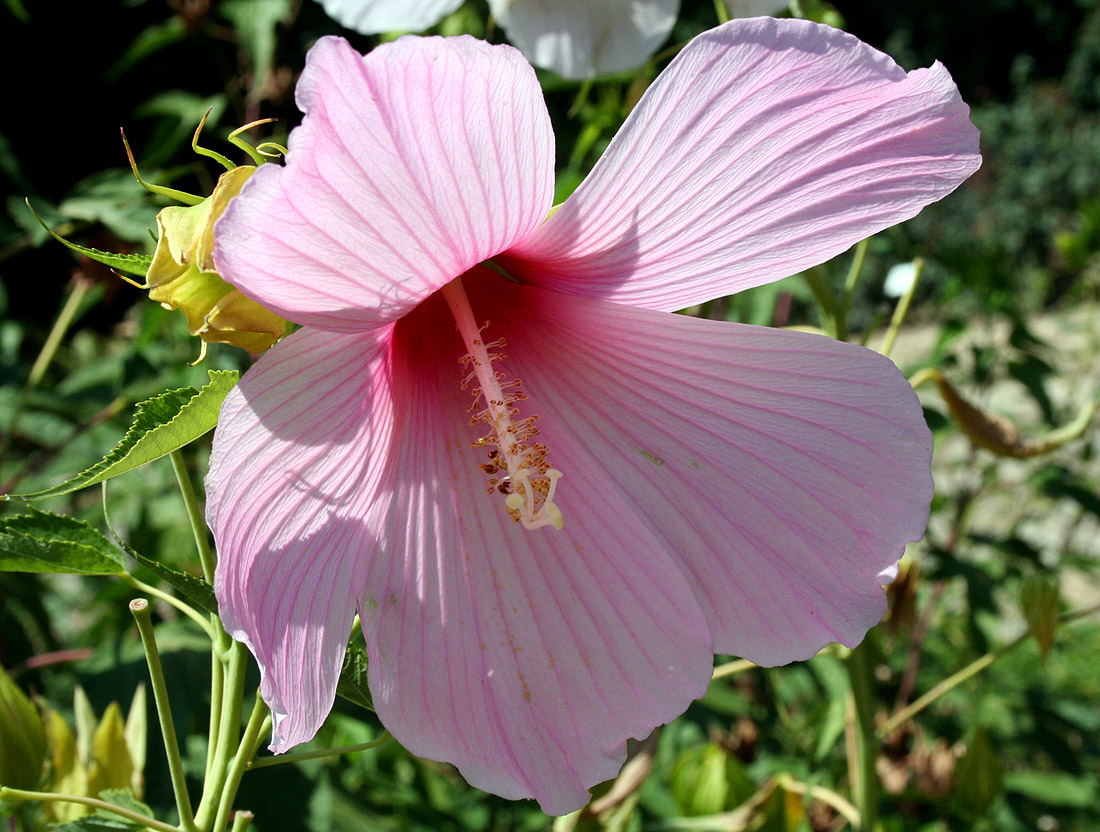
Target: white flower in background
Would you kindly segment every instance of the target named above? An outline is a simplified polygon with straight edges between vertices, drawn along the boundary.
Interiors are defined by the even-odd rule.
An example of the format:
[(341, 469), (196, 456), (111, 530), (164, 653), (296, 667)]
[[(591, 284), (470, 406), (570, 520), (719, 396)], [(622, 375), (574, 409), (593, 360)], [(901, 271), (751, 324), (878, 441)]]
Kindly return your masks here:
[[(679, 0), (516, 0), (489, 0), (489, 8), (511, 42), (520, 49), (531, 63), (575, 80), (632, 69), (647, 61), (667, 39), (678, 16)], [(319, 0), (329, 15), (344, 26), (364, 34), (374, 34), (397, 30), (420, 31), (433, 25), (461, 6), (463, 0)]]
[(732, 18), (741, 18), (761, 16), (772, 16), (788, 10), (790, 4), (788, 0), (723, 0)]
[(886, 296), (892, 298), (899, 298), (905, 295), (911, 288), (917, 277), (917, 265), (914, 261), (893, 266), (888, 272), (884, 284), (883, 291)]

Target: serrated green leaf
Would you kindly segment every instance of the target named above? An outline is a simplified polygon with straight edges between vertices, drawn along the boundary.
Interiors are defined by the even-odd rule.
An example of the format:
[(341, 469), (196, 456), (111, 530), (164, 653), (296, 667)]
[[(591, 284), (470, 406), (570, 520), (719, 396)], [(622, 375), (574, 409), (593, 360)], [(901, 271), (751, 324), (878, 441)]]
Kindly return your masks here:
[(143, 566), (153, 572), (168, 584), (177, 590), (190, 601), (207, 612), (217, 614), (217, 601), (212, 587), (203, 580), (192, 575), (169, 568), (141, 554), (127, 546), (128, 553)]
[(73, 518), (31, 508), (31, 513), (0, 519), (0, 570), (8, 571), (63, 574), (119, 574), (125, 571), (125, 562), (121, 552), (102, 535), (88, 524)]
[(105, 814), (95, 814), (86, 816), (62, 825), (53, 827), (53, 832), (130, 832), (147, 828), (116, 816)]
[(201, 389), (187, 388), (172, 390), (138, 404), (134, 422), (122, 440), (103, 460), (75, 477), (49, 489), (28, 494), (10, 495), (6, 499), (36, 501), (69, 493), (78, 489), (99, 483), (160, 458), (198, 439), (214, 427), (224, 398), (236, 383), (239, 375), (236, 371), (210, 370), (210, 382)]
[(99, 793), (99, 798), (109, 803), (152, 818), (154, 813), (150, 806), (144, 803), (128, 788), (106, 789)]
[(370, 711), (374, 711), (373, 702), (368, 686), (368, 658), (364, 649), (355, 644), (349, 644), (346, 651), (336, 693), (340, 696)]
[(52, 229), (39, 215), (31, 205), (28, 198), (26, 202), (27, 207), (47, 233), (56, 240), (75, 252), (82, 254), (97, 262), (126, 273), (144, 277), (147, 273), (152, 260), (152, 255), (136, 254), (120, 254), (102, 251), (70, 242)]
[(193, 603), (206, 611), (216, 615), (218, 611), (216, 597), (211, 586), (205, 581), (192, 575), (172, 569), (143, 555), (127, 543), (117, 532), (112, 524), (107, 504), (106, 483), (103, 483), (103, 504), (105, 523), (112, 536), (123, 551), (140, 564), (157, 575)]

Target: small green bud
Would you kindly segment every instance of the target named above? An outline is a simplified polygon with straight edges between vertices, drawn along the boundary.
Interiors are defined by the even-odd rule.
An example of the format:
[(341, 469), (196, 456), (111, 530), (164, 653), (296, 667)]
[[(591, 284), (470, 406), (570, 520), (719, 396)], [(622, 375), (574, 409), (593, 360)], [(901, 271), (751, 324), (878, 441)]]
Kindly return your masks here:
[(38, 787), (42, 779), (47, 749), (43, 719), (34, 704), (10, 678), (4, 670), (0, 667), (0, 785), (18, 789), (34, 789)]
[(190, 332), (208, 342), (230, 343), (254, 354), (265, 351), (287, 333), (288, 325), (286, 321), (245, 296), (219, 276), (213, 268), (214, 224), (256, 168), (251, 166), (240, 166), (223, 174), (210, 197), (193, 206), (164, 208), (157, 216), (158, 243), (146, 277), (150, 299), (170, 308), (184, 311)]

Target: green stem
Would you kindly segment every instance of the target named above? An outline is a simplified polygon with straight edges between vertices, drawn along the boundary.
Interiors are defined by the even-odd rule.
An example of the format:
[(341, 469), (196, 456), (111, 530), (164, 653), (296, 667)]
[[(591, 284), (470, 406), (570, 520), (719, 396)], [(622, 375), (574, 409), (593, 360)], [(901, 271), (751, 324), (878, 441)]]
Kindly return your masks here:
[(857, 828), (862, 832), (873, 832), (877, 822), (879, 802), (879, 783), (875, 767), (877, 744), (873, 722), (874, 696), (870, 651), (871, 647), (866, 639), (851, 651), (846, 662), (855, 716), (854, 723), (856, 741), (855, 770), (849, 773), (859, 812), (859, 823)]
[[(212, 640), (212, 653), (211, 696), (208, 735), (207, 758), (204, 783), (209, 784), (216, 765), (221, 764), (224, 777), (225, 742), (223, 732), (223, 720), (226, 694), (225, 677), (226, 657), (232, 655), (235, 644), (225, 631), (218, 616), (211, 615), (209, 632)], [(183, 498), (205, 578), (212, 584), (216, 565), (216, 556), (210, 545), (204, 518), (181, 452), (177, 450), (170, 454), (173, 467)], [(204, 788), (203, 798), (200, 802), (198, 816), (201, 828), (205, 828), (210, 819), (204, 810), (209, 804), (210, 788)], [(236, 705), (238, 713), (237, 722), (229, 727), (231, 737), (235, 737), (239, 728), (240, 697), (243, 693), (243, 670), (240, 681), (241, 688)]]
[(267, 719), (270, 712), (257, 690), (253, 709), (228, 773), (221, 795), (213, 832), (223, 832), (227, 827), (232, 808), (243, 774), (254, 756), (264, 725), (269, 724)]
[(245, 649), (240, 643), (233, 642), (229, 650), (221, 699), (219, 724), (215, 746), (207, 752), (214, 758), (208, 764), (207, 769), (209, 773), (204, 786), (203, 796), (196, 817), (196, 823), (200, 830), (211, 830), (215, 821), (228, 775), (231, 759), (236, 750), (235, 745), (240, 734), (241, 713), (247, 664)]
[(715, 668), (712, 674), (712, 681), (723, 678), (735, 675), (758, 666), (749, 660), (739, 659), (721, 665)]
[(173, 467), (184, 501), (196, 544), (205, 579), (209, 583), (213, 583), (216, 560), (207, 535), (205, 520), (180, 450), (174, 450), (170, 455)]
[(725, 4), (724, 0), (714, 0), (714, 6), (719, 25), (729, 22), (730, 18), (728, 9)]
[(865, 238), (856, 245), (854, 255), (845, 281), (844, 292), (838, 308), (837, 323), (837, 340), (847, 340), (849, 335), (848, 320), (855, 288), (863, 268), (870, 238)]
[[(885, 722), (877, 732), (880, 737), (887, 735), (919, 713), (948, 692), (991, 665), (997, 660), (1024, 642), (1031, 635), (1030, 631), (1026, 631), (1014, 640), (982, 656), (967, 666), (941, 681), (931, 689), (912, 703), (896, 713)], [(1069, 612), (1059, 617), (1059, 623), (1064, 624), (1100, 611), (1100, 605)]]
[(571, 119), (575, 117), (582, 107), (586, 104), (593, 85), (593, 81), (589, 79), (582, 82), (571, 106), (567, 114), (567, 118)]
[(392, 738), (388, 731), (384, 731), (380, 737), (372, 741), (354, 745), (328, 749), (323, 749), (284, 754), (277, 757), (267, 757), (250, 762), (247, 766), (248, 769), (255, 769), (305, 760), (316, 759), (344, 754), (374, 748), (384, 744)]
[(195, 821), (186, 785), (186, 781), (170, 708), (167, 688), (154, 635), (148, 600), (135, 598), (129, 605), (140, 633), (149, 668), (152, 687), (170, 772), (170, 776), (180, 819), (180, 829), (184, 832), (196, 832)]
[(0, 800), (54, 802), (60, 802), (80, 804), (94, 809), (111, 813), (131, 821), (141, 826), (164, 832), (181, 832), (178, 828), (125, 808), (99, 799), (77, 795), (21, 790), (0, 786)]
[(250, 827), (254, 819), (253, 813), (248, 811), (238, 811), (234, 816), (234, 821), (230, 832), (243, 832)]
[(138, 591), (152, 595), (168, 603), (188, 617), (201, 627), (212, 640), (216, 636), (208, 620), (204, 619), (202, 615), (189, 605), (177, 598), (137, 579), (128, 573), (123, 573), (118, 576), (125, 583)]
[(839, 338), (839, 310), (836, 299), (817, 268), (811, 268), (803, 272), (802, 276), (812, 293), (822, 321), (822, 328), (829, 337)]
[(914, 261), (915, 270), (913, 280), (907, 291), (899, 301), (893, 315), (879, 352), (883, 355), (888, 357), (892, 350), (898, 334), (906, 316), (924, 267), (924, 261), (921, 257)]
[(55, 356), (61, 342), (75, 319), (82, 301), (93, 285), (85, 279), (77, 279), (63, 305), (31, 369), (14, 407), (8, 431), (0, 439), (0, 461), (4, 458), (14, 436), (28, 396), (38, 385)]
[(858, 827), (860, 817), (858, 809), (850, 802), (841, 795), (829, 789), (819, 786), (803, 783), (795, 779), (788, 774), (780, 774), (776, 778), (781, 787), (786, 791), (802, 795), (807, 795), (813, 800), (817, 800), (833, 808), (854, 827)]
[(224, 676), (225, 666), (216, 648), (211, 651), (211, 697), (209, 721), (206, 768), (204, 778), (204, 783), (210, 779), (214, 756), (214, 751), (218, 744), (219, 739), (222, 699), (224, 694)]

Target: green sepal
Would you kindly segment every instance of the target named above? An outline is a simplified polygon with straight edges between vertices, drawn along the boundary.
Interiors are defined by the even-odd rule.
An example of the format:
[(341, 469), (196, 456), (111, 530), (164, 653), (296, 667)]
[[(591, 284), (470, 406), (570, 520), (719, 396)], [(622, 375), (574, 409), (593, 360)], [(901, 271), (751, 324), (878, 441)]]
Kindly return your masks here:
[(144, 683), (138, 683), (126, 719), (124, 732), (126, 745), (133, 767), (129, 790), (131, 799), (142, 796), (144, 791), (144, 773), (147, 757), (147, 742), (148, 722), (146, 689)]
[(336, 693), (343, 698), (370, 711), (375, 712), (372, 699), (368, 686), (368, 658), (364, 649), (356, 644), (349, 644), (346, 650)]
[(73, 518), (31, 508), (31, 513), (0, 519), (0, 570), (38, 573), (103, 575), (124, 573), (125, 569), (124, 556), (105, 537), (89, 525)]
[(90, 772), (88, 790), (90, 794), (97, 795), (106, 790), (129, 790), (134, 767), (129, 751), (125, 731), (125, 722), (120, 708), (117, 702), (111, 702), (100, 720), (93, 737), (92, 755), (94, 761)]
[(50, 228), (46, 223), (31, 206), (28, 198), (26, 202), (28, 208), (43, 228), (56, 240), (75, 252), (82, 254), (113, 269), (137, 276), (145, 277), (152, 262), (152, 256), (143, 254), (120, 254), (102, 251), (70, 242)]
[(223, 399), (238, 381), (238, 371), (211, 370), (209, 383), (199, 390), (190, 387), (169, 391), (138, 404), (133, 424), (116, 447), (102, 460), (78, 475), (52, 488), (28, 494), (8, 495), (6, 499), (36, 501), (69, 493), (78, 489), (99, 483), (158, 459), (196, 440), (215, 427)]
[(17, 789), (37, 789), (42, 782), (47, 751), (46, 733), (43, 720), (38, 710), (30, 699), (0, 666), (0, 784)]

